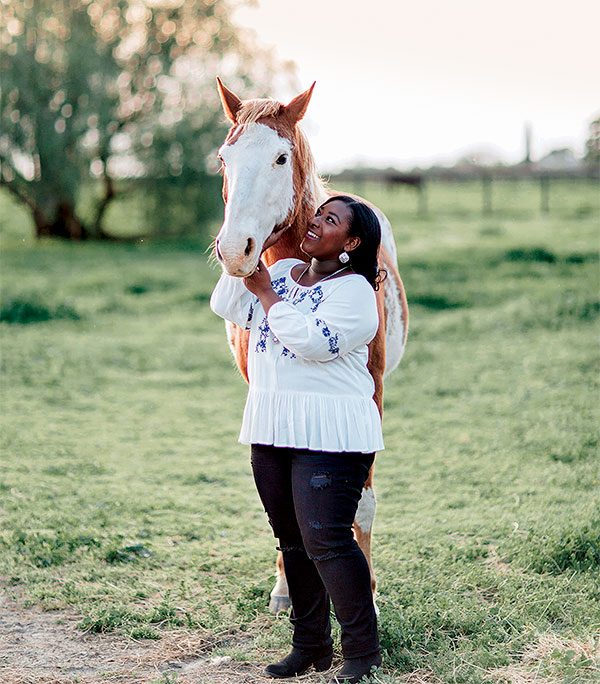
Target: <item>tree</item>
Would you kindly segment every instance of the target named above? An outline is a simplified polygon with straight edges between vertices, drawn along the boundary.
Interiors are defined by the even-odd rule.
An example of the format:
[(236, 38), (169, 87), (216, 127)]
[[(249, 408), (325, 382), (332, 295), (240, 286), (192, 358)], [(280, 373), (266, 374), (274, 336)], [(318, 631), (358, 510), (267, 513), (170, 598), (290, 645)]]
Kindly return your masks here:
[(588, 138), (586, 144), (585, 160), (591, 164), (596, 164), (600, 162), (600, 115), (590, 122)]
[[(215, 88), (215, 75), (222, 74), (236, 87), (260, 93), (269, 86), (277, 68), (269, 52), (257, 49), (250, 36), (239, 32), (231, 22), (232, 6), (230, 0), (0, 0), (4, 19), (0, 34), (0, 183), (30, 209), (38, 236), (60, 236), (73, 239), (110, 238), (103, 226), (106, 209), (119, 192), (143, 184), (155, 224), (160, 217), (155, 210), (169, 205), (172, 198), (188, 190), (195, 195), (187, 200), (197, 205), (208, 177), (206, 158), (222, 138), (221, 110)], [(92, 181), (101, 189), (92, 211), (84, 218), (81, 197)]]

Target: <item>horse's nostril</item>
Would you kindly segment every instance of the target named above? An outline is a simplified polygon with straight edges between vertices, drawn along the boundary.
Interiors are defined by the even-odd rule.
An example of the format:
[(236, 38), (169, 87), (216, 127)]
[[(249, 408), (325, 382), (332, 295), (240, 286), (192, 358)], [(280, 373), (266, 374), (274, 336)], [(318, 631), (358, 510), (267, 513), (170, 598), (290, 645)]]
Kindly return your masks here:
[(215, 243), (215, 253), (217, 258), (219, 262), (223, 262), (223, 258), (219, 248), (219, 243), (218, 239)]
[(253, 250), (254, 244), (254, 242), (252, 238), (248, 238), (247, 245), (244, 252), (245, 256), (249, 256)]

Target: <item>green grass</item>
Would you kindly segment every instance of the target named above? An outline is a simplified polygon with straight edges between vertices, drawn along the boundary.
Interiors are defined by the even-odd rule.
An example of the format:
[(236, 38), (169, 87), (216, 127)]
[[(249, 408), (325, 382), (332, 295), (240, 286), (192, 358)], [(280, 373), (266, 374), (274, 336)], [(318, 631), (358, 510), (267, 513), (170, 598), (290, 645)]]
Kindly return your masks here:
[[(388, 654), (381, 682), (402, 682), (402, 673), (426, 667), (442, 682), (483, 682), (498, 667), (528, 665), (518, 656), (548, 634), (563, 644), (599, 638), (600, 626), (600, 472), (598, 448), (598, 319), (600, 311), (598, 253), (599, 210), (597, 187), (567, 183), (553, 187), (550, 215), (539, 216), (537, 186), (499, 184), (494, 191), (495, 213), (483, 217), (479, 185), (429, 186), (429, 215), (418, 218), (409, 189), (394, 194), (368, 186), (364, 193), (387, 212), (395, 227), (400, 267), (412, 312), (406, 357), (386, 385), (384, 429), (387, 449), (378, 456), (376, 471), (378, 502), (373, 557), (378, 575), (381, 637)], [(264, 659), (287, 648), (290, 633), (285, 619), (266, 616), (266, 603), (273, 580), (274, 542), (252, 482), (246, 449), (236, 442), (246, 389), (230, 358), (221, 322), (208, 310), (208, 298), (219, 273), (208, 265), (203, 243), (155, 242), (124, 246), (31, 241), (27, 218), (1, 195), (2, 263), (2, 458), (0, 462), (0, 574), (7, 589), (47, 609), (77, 608), (84, 628), (152, 638), (173, 627), (221, 633), (235, 626), (251, 638), (242, 648), (232, 646), (235, 659)], [(553, 682), (596, 682), (600, 665), (565, 646), (539, 657), (534, 666)]]

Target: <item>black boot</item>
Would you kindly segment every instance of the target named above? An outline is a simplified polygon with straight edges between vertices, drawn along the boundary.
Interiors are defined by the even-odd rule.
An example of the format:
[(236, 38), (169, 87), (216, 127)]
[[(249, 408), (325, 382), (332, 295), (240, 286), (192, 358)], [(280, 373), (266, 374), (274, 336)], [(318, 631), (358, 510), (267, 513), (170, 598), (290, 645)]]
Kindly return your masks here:
[(341, 671), (331, 680), (329, 684), (358, 684), (362, 678), (370, 674), (372, 670), (381, 666), (382, 660), (380, 652), (375, 653), (364, 657), (345, 659)]
[(331, 665), (333, 655), (333, 651), (331, 647), (320, 651), (308, 651), (299, 649), (294, 647), (290, 653), (279, 662), (266, 666), (266, 674), (275, 678), (286, 678), (304, 674), (313, 664), (316, 671), (323, 671), (329, 669)]

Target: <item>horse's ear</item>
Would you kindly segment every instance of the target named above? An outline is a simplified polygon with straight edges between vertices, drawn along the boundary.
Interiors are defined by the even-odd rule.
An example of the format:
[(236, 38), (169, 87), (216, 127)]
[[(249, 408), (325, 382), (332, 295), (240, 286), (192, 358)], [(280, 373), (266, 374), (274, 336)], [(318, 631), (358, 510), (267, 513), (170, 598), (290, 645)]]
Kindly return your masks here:
[(308, 107), (316, 82), (313, 82), (309, 89), (300, 94), (290, 101), (290, 103), (283, 108), (283, 113), (292, 125), (301, 120), (304, 116)]
[(234, 93), (224, 86), (219, 77), (217, 77), (217, 85), (220, 97), (224, 112), (229, 121), (234, 124), (236, 123), (236, 116), (241, 106), (242, 102)]

